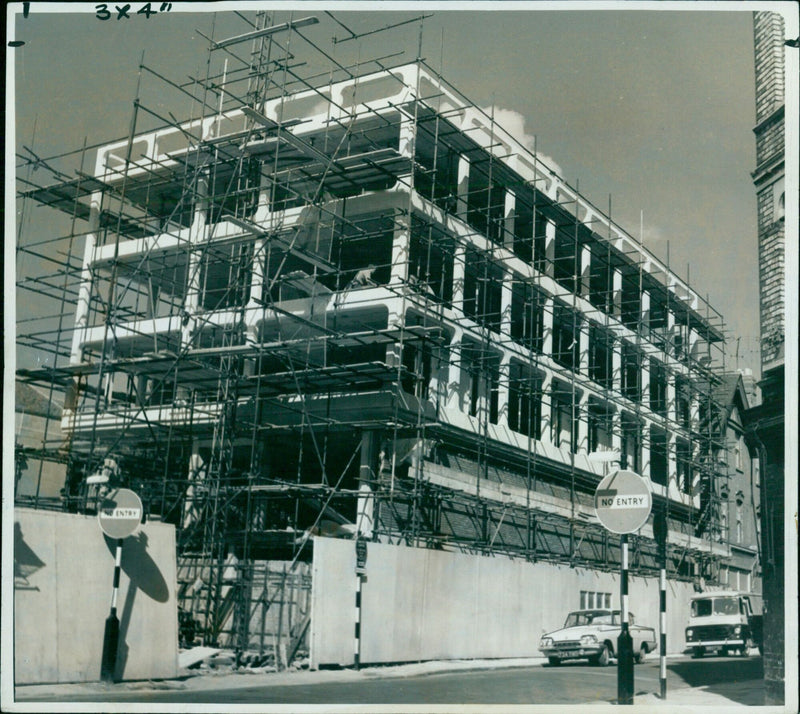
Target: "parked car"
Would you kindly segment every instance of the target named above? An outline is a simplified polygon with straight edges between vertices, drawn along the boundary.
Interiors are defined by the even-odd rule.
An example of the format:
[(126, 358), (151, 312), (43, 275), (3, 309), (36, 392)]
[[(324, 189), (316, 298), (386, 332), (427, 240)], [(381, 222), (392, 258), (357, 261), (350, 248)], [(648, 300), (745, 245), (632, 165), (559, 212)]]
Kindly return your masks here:
[(709, 651), (716, 650), (725, 655), (736, 652), (746, 657), (752, 647), (757, 646), (759, 651), (763, 651), (763, 618), (760, 612), (760, 596), (738, 591), (716, 591), (693, 596), (691, 600), (689, 624), (685, 631), (687, 650), (691, 651), (693, 657), (700, 658)]
[[(617, 639), (621, 631), (621, 616), (619, 610), (594, 609), (573, 611), (568, 614), (563, 628), (545, 635), (541, 639), (539, 649), (548, 659), (549, 663), (555, 666), (568, 659), (587, 659), (597, 665), (606, 666), (615, 655)], [(629, 612), (629, 631), (633, 641), (633, 651), (636, 662), (642, 662), (648, 654), (656, 649), (657, 643), (654, 629), (635, 624), (635, 616)]]

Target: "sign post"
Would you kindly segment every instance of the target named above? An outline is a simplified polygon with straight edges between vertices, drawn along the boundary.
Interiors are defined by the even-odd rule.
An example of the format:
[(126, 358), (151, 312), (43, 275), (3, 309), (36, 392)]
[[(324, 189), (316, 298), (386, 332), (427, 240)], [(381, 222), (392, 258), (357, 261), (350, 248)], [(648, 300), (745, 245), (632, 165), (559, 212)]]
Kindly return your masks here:
[(668, 526), (666, 506), (662, 506), (655, 514), (653, 524), (654, 535), (657, 544), (660, 564), (660, 575), (659, 580), (660, 584), (659, 603), (660, 651), (660, 685), (661, 699), (666, 701), (667, 693), (666, 656), (667, 643), (666, 638), (666, 578), (667, 556), (667, 542)]
[(355, 571), (357, 579), (357, 584), (355, 604), (354, 655), (354, 669), (359, 671), (360, 667), (361, 641), (361, 612), (362, 590), (364, 576), (366, 571), (367, 551), (367, 541), (362, 535), (358, 535), (355, 541), (356, 559), (356, 566)]
[(116, 609), (121, 567), (122, 548), (124, 539), (133, 533), (141, 521), (143, 510), (141, 501), (136, 493), (127, 489), (115, 489), (104, 497), (98, 511), (98, 520), (101, 530), (109, 537), (116, 541), (114, 573), (110, 613), (105, 623), (101, 668), (101, 681), (113, 682), (116, 668), (119, 634), (119, 622)]
[(618, 677), (618, 705), (633, 705), (634, 681), (634, 665), (632, 641), (629, 629), (628, 584), (628, 534), (636, 531), (648, 520), (652, 506), (652, 497), (648, 484), (635, 472), (624, 470), (619, 470), (604, 477), (598, 485), (595, 494), (595, 508), (598, 519), (609, 531), (620, 534), (621, 562), (620, 592), (621, 606), (621, 632), (618, 638), (617, 647)]

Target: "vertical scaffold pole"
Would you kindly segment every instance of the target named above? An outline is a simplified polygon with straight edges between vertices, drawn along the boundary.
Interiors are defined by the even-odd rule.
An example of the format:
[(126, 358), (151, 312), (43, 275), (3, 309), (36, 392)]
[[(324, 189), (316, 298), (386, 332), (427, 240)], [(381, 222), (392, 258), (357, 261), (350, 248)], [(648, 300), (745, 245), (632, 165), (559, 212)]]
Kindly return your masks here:
[(659, 644), (660, 652), (660, 695), (662, 700), (666, 699), (667, 686), (666, 671), (666, 643), (667, 639), (666, 630), (666, 573), (665, 564), (662, 560), (662, 566), (660, 570), (660, 612), (659, 616), (660, 640)]

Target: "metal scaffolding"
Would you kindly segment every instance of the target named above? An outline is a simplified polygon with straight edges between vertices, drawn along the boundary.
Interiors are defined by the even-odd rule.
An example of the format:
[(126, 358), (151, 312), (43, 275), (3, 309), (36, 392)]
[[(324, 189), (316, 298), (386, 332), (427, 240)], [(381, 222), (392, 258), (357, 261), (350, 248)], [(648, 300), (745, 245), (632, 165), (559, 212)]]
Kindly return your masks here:
[[(28, 147), (18, 158), (21, 207), (42, 204), (67, 215), (70, 228), (60, 237), (18, 236), (18, 291), (48, 299), (56, 311), (21, 326), (17, 344), (51, 354), (49, 367), (19, 369), (17, 378), (64, 394), (65, 443), (44, 442), (29, 455), (68, 463), (62, 508), (91, 512), (97, 493), (85, 479), (112, 457), (127, 485), (141, 494), (150, 518), (172, 523), (178, 528), (180, 605), (200, 622), (203, 639), (287, 664), (301, 649), (309, 618), (307, 596), (313, 536), (362, 537), (413, 546), (490, 553), (610, 570), (619, 562), (618, 548), (592, 514), (592, 493), (602, 474), (584, 458), (591, 452), (617, 449), (624, 467), (647, 473), (670, 512), (670, 575), (689, 580), (721, 557), (713, 548), (724, 437), (719, 428), (725, 355), (722, 318), (709, 304), (610, 218), (578, 193), (420, 59), (391, 66), (392, 55), (344, 66), (303, 31), (309, 19), (281, 21), (258, 12), (240, 36), (209, 41), (205, 78), (179, 84), (141, 63), (140, 79), (193, 104), (193, 114), (177, 121), (134, 99), (128, 137), (45, 159)], [(645, 573), (657, 570), (653, 538), (635, 537), (631, 568)], [(487, 140), (460, 121), (467, 112), (480, 117)], [(360, 37), (339, 19), (324, 13), (345, 36), (333, 44)], [(28, 256), (53, 267), (50, 271), (25, 272)], [(99, 153), (95, 172), (84, 168), (89, 151)], [(373, 30), (389, 34), (403, 23)]]

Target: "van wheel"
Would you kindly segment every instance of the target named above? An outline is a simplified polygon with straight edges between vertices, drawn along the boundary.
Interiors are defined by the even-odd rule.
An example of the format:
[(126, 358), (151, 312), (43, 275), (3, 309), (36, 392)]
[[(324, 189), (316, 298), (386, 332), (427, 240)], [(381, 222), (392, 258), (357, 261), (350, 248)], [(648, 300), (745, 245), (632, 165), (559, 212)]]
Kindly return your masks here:
[(609, 663), (611, 658), (611, 654), (608, 645), (604, 644), (602, 649), (600, 653), (594, 658), (594, 664), (603, 667), (607, 666)]
[(641, 648), (635, 653), (635, 662), (638, 664), (644, 663), (646, 659), (648, 652), (646, 644), (642, 644)]
[(694, 647), (692, 653), (692, 658), (694, 658), (698, 659), (703, 657), (705, 653), (705, 648), (703, 647)]

